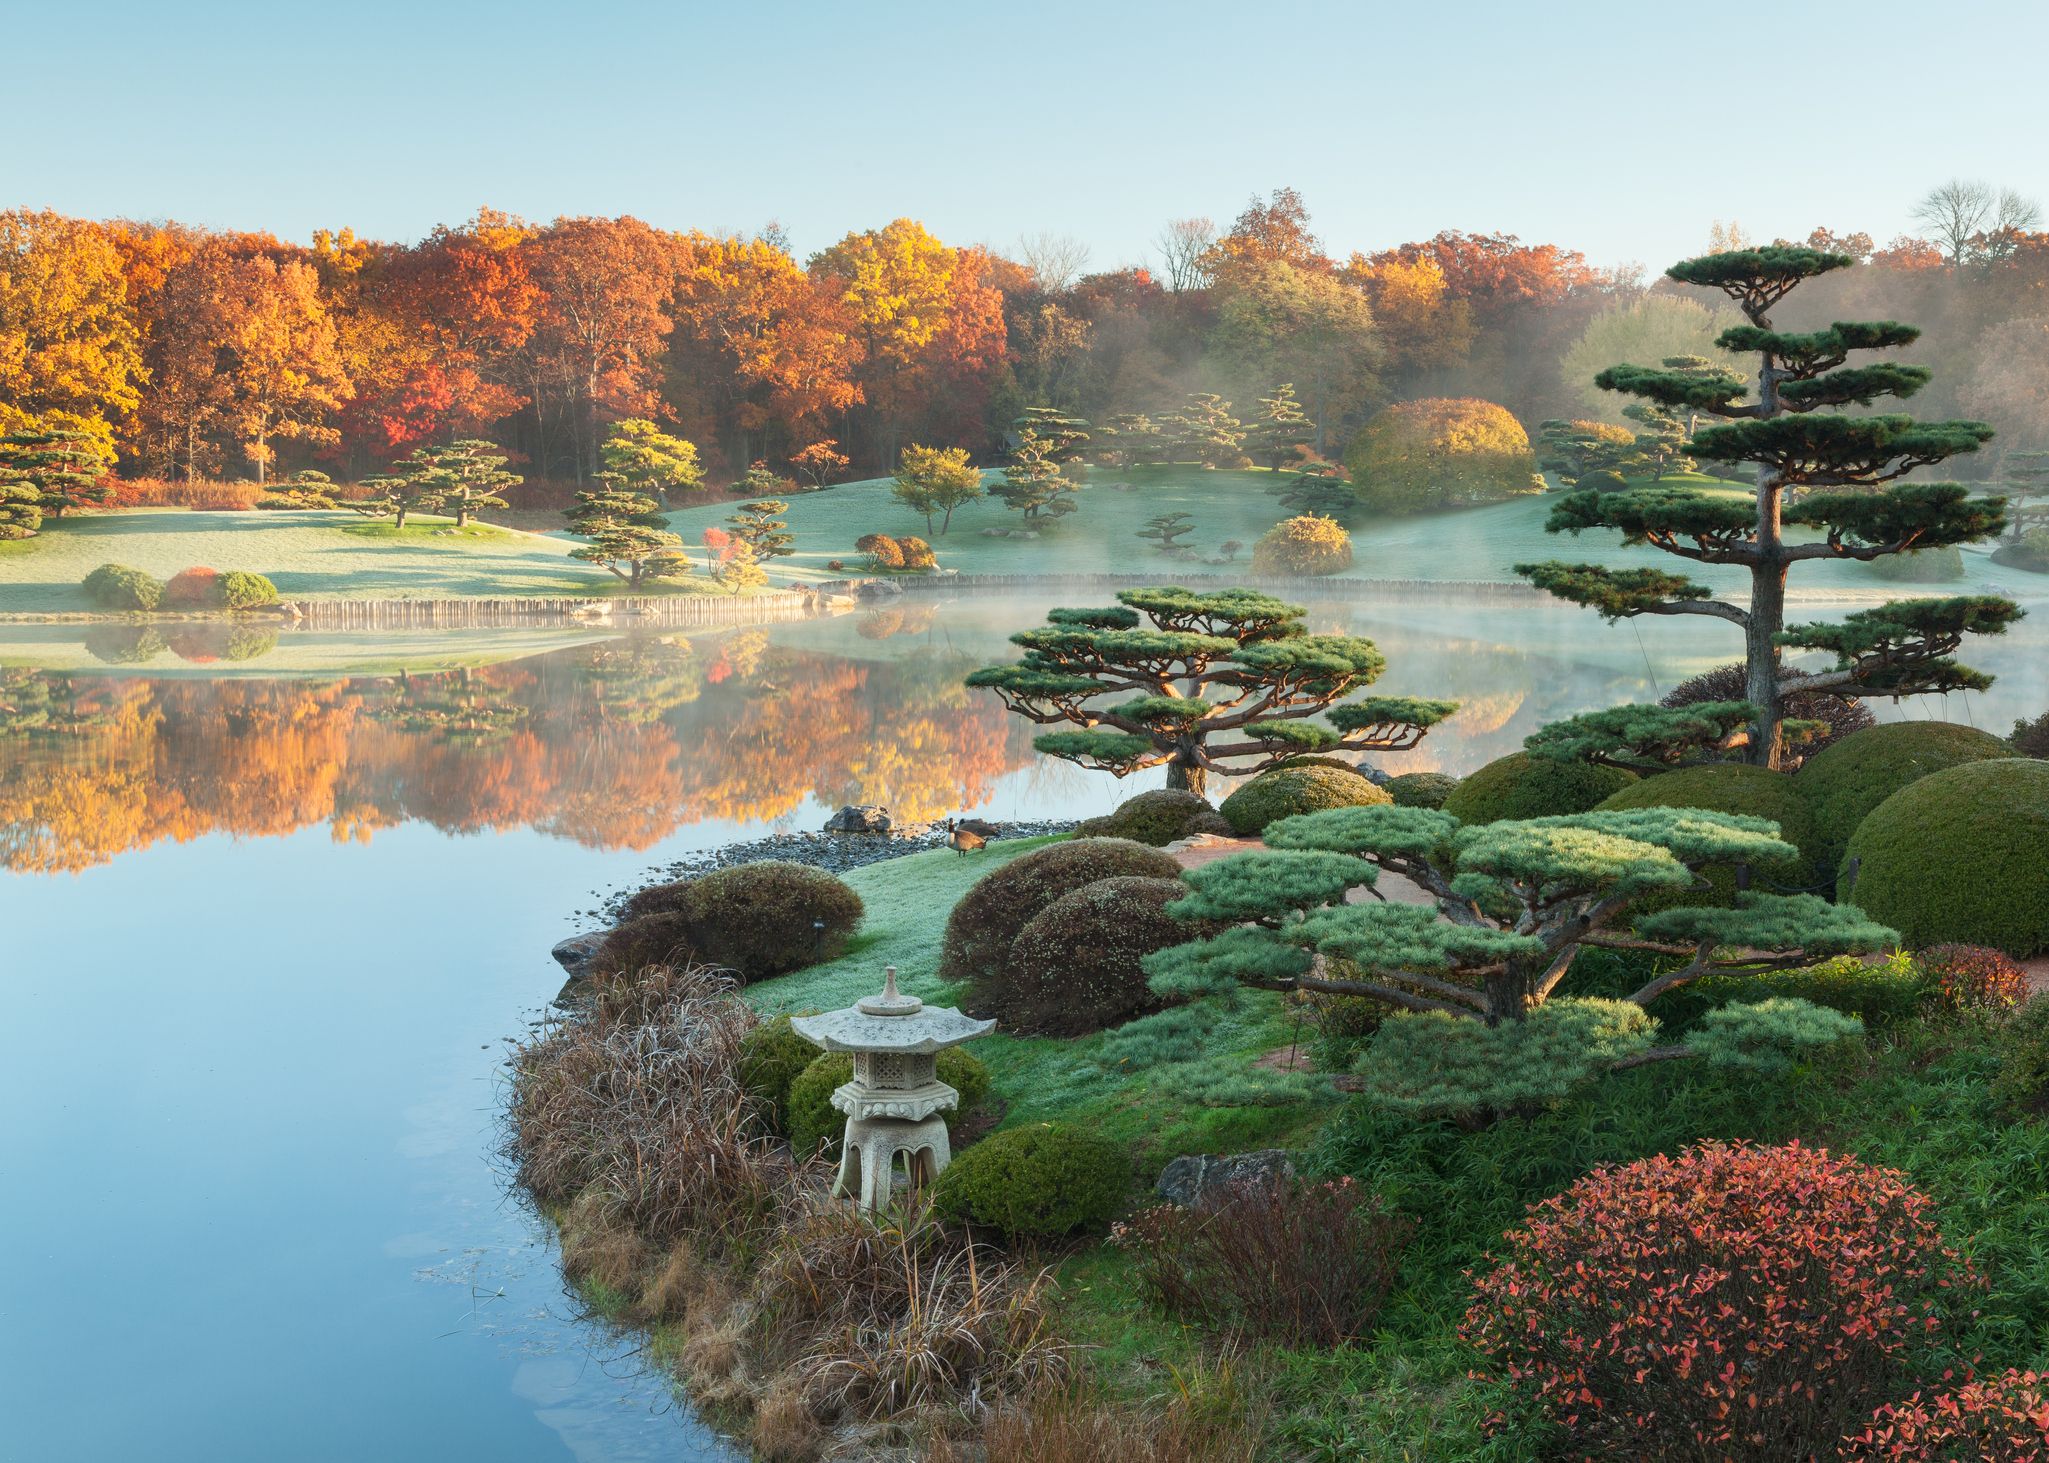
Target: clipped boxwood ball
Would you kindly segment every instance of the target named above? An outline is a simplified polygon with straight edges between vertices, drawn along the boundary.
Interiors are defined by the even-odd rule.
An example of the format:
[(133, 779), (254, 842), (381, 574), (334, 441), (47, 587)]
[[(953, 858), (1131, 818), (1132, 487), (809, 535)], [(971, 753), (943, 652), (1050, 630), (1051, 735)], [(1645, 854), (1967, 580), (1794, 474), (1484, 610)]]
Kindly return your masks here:
[(783, 861), (762, 861), (715, 870), (690, 882), (682, 898), (693, 944), (705, 961), (729, 968), (745, 982), (759, 981), (839, 956), (865, 913), (860, 896), (838, 877), (814, 867)]
[[(1078, 838), (1037, 849), (998, 867), (973, 884), (951, 912), (944, 934), (938, 972), (942, 980), (979, 982), (1000, 980), (1017, 934), (1050, 903), (1073, 890), (1103, 878), (1126, 876), (1178, 879), (1181, 867), (1168, 853), (1122, 838)], [(979, 990), (967, 993), (970, 1005), (979, 999)]]
[(1589, 811), (1624, 787), (1638, 780), (1635, 773), (1574, 761), (1560, 761), (1519, 752), (1492, 761), (1460, 781), (1441, 806), (1464, 825), (1573, 814)]
[(787, 1013), (757, 1026), (741, 1040), (736, 1071), (742, 1085), (757, 1106), (765, 1126), (773, 1133), (788, 1136), (786, 1101), (795, 1078), (820, 1057), (820, 1049), (794, 1031)]
[(1839, 871), (1851, 837), (1868, 814), (1902, 788), (1932, 773), (1967, 763), (2012, 756), (2009, 746), (1996, 737), (1971, 727), (1946, 722), (1916, 721), (1881, 724), (1847, 736), (1811, 756), (1796, 774), (1796, 784), (1812, 809), (1815, 837), (1812, 852), (1826, 873)]
[(1083, 821), (1075, 828), (1076, 837), (1114, 837), (1157, 847), (1198, 834), (1229, 835), (1231, 827), (1203, 797), (1182, 789), (1158, 789), (1134, 795), (1107, 815)]
[(1385, 786), (1393, 801), (1398, 806), (1440, 809), (1459, 784), (1459, 779), (1449, 774), (1433, 772), (1405, 773), (1391, 778)]
[(1097, 881), (1060, 897), (1029, 922), (1014, 941), (1003, 980), (984, 987), (1001, 1026), (1014, 1032), (1069, 1036), (1098, 1031), (1167, 1005), (1149, 989), (1140, 961), (1152, 952), (1220, 932), (1221, 927), (1174, 919), (1164, 906), (1189, 894), (1188, 886), (1179, 879), (1123, 877)]
[[(785, 1130), (795, 1153), (806, 1156), (822, 1150), (827, 1157), (838, 1158), (846, 1119), (830, 1102), (833, 1091), (853, 1078), (852, 1059), (847, 1053), (818, 1054), (813, 1047), (813, 1059), (791, 1080), (783, 1104)], [(940, 1114), (949, 1134), (986, 1099), (991, 1085), (987, 1068), (978, 1058), (958, 1048), (948, 1048), (937, 1055), (937, 1079), (955, 1088), (960, 1095), (955, 1107)]]
[[(1814, 837), (1811, 811), (1791, 775), (1745, 764), (1719, 764), (1694, 767), (1653, 776), (1624, 787), (1597, 806), (1602, 810), (1682, 807), (1765, 818), (1778, 824), (1781, 839), (1801, 851), (1797, 858), (1753, 869), (1753, 887), (1767, 892), (1790, 891), (1826, 893), (1815, 887), (1825, 877), (1807, 850)], [(1636, 902), (1633, 908), (1637, 914), (1667, 907), (1700, 905), (1725, 906), (1732, 904), (1737, 882), (1733, 868), (1718, 866), (1702, 871), (1712, 888), (1660, 891)]]
[(2049, 762), (2022, 757), (1970, 762), (1924, 776), (1887, 798), (1863, 820), (1850, 840), (1847, 854), (1860, 863), (1852, 890), (1845, 869), (1842, 896), (1864, 909), (1875, 921), (1896, 928), (1910, 949), (1945, 943), (1990, 946), (2018, 959), (2049, 952)]
[(956, 1158), (933, 1186), (937, 1212), (952, 1220), (988, 1226), (1012, 1238), (1055, 1238), (1106, 1223), (1121, 1210), (1130, 1181), (1130, 1159), (1121, 1145), (1078, 1128), (1042, 1123), (998, 1131)]
[(1389, 793), (1355, 771), (1321, 766), (1277, 768), (1261, 774), (1229, 795), (1218, 809), (1236, 833), (1248, 836), (1259, 835), (1268, 824), (1280, 818), (1341, 807), (1390, 803)]

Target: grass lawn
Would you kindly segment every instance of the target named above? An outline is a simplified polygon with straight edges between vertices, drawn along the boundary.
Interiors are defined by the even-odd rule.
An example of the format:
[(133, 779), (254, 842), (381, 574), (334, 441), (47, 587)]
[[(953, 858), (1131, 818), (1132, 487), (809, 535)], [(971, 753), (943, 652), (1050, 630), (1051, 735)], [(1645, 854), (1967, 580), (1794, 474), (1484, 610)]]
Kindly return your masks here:
[[(70, 517), (48, 524), (36, 538), (0, 545), (0, 613), (93, 610), (78, 586), (87, 573), (104, 562), (121, 562), (164, 579), (192, 565), (260, 572), (271, 578), (285, 598), (436, 598), (607, 595), (621, 591), (624, 582), (603, 569), (568, 557), (576, 541), (477, 525), (455, 532), (451, 520), (431, 518), (409, 522), (402, 533), (387, 522), (367, 522), (351, 512), (202, 512), (152, 509)], [(709, 581), (681, 579), (670, 592), (704, 592)]]

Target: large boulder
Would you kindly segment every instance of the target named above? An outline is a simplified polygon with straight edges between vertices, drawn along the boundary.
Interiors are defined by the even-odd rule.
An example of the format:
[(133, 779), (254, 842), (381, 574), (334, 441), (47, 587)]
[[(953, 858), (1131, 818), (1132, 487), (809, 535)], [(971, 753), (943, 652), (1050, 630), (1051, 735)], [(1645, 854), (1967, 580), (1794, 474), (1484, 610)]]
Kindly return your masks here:
[(1227, 1186), (1246, 1183), (1261, 1184), (1291, 1180), (1296, 1172), (1291, 1155), (1285, 1149), (1266, 1149), (1231, 1155), (1189, 1155), (1173, 1159), (1164, 1169), (1155, 1187), (1161, 1199), (1181, 1207), (1194, 1207), (1206, 1197)]
[(849, 834), (887, 834), (894, 827), (892, 815), (885, 807), (864, 805), (860, 806), (844, 806), (830, 818), (825, 826), (827, 832)]

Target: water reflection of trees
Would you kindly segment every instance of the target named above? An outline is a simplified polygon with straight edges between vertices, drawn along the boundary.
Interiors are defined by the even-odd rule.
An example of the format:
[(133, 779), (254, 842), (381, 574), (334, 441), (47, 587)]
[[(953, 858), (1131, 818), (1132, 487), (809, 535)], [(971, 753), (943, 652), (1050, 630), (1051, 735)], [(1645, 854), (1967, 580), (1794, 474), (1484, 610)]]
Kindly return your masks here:
[(893, 659), (855, 659), (774, 645), (762, 631), (738, 631), (693, 645), (673, 638), (624, 640), (503, 666), (434, 674), (321, 680), (136, 679), (25, 670), (0, 672), (0, 867), (24, 871), (83, 870), (127, 850), (214, 833), (270, 836), (325, 822), (337, 840), (368, 841), (380, 829), (415, 820), (455, 834), (528, 827), (592, 846), (642, 848), (695, 820), (770, 821), (798, 811), (806, 800), (886, 803), (903, 818), (930, 819), (986, 803), (999, 777), (1031, 760), (1028, 736), (993, 702), (960, 685), (973, 657), (926, 645)]

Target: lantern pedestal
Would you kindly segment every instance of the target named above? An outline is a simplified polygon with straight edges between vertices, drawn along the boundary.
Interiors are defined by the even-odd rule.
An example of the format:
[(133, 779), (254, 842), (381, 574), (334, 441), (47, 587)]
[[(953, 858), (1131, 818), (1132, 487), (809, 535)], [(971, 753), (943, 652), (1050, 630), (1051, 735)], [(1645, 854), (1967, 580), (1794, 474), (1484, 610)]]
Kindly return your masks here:
[(886, 1207), (892, 1190), (897, 1156), (902, 1155), (912, 1188), (927, 1186), (950, 1161), (950, 1144), (944, 1119), (936, 1115), (916, 1122), (893, 1118), (849, 1118), (843, 1140), (839, 1171), (832, 1192), (835, 1197), (854, 1197), (862, 1209), (874, 1212)]

